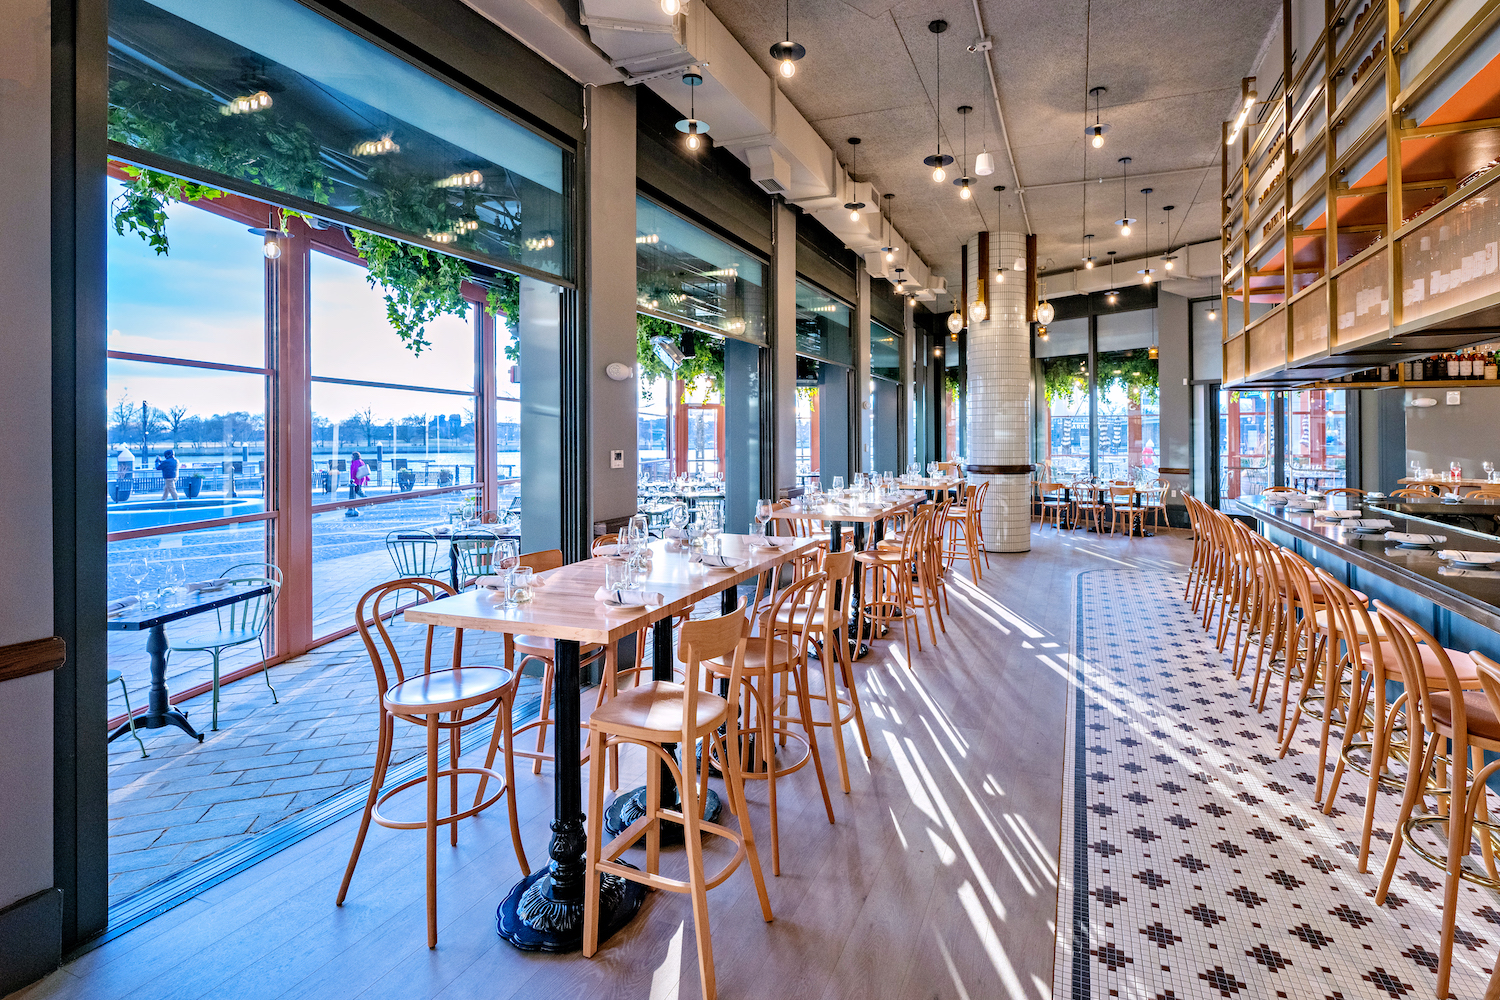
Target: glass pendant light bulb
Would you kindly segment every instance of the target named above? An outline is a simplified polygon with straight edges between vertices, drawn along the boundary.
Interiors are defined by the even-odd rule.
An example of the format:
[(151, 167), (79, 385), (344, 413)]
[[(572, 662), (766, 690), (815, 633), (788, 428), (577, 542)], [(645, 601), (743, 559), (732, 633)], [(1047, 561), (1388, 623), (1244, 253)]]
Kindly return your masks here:
[(885, 256), (886, 262), (894, 262), (895, 259), (895, 255), (894, 251), (888, 251)]
[(1127, 237), (1131, 235), (1131, 226), (1127, 223), (1122, 223), (1120, 230), (1120, 235), (1123, 237)]
[(1170, 259), (1165, 261), (1165, 270), (1170, 271), (1174, 269), (1174, 261)]
[(1090, 259), (1085, 261), (1085, 269), (1093, 269), (1094, 263), (1092, 259)]
[(860, 219), (860, 213), (856, 210), (851, 210), (850, 215), (850, 222), (858, 222)]
[(795, 63), (789, 59), (781, 61), (779, 68), (779, 72), (782, 77), (786, 79), (791, 79), (795, 73)]
[(949, 330), (954, 333), (958, 333), (962, 329), (964, 324), (962, 316), (957, 310), (949, 315), (947, 323)]
[(964, 200), (968, 200), (972, 197), (970, 189), (968, 185), (963, 185), (960, 190), (960, 197)]
[(696, 150), (700, 145), (699, 137), (695, 134), (689, 134), (687, 142), (688, 148)]
[(661, 0), (660, 6), (663, 12), (669, 16), (674, 16), (680, 12), (682, 6), (680, 0)]
[(1091, 141), (1092, 147), (1096, 149), (1102, 148), (1104, 144), (1104, 138), (1102, 132), (1095, 131)]
[(935, 167), (932, 173), (932, 180), (939, 183), (946, 179), (946, 173), (942, 166), (940, 165)]
[(1207, 320), (1213, 321), (1217, 319), (1217, 309), (1209, 308), (1207, 315)]
[(970, 316), (973, 321), (978, 322), (985, 320), (987, 316), (987, 306), (981, 301), (975, 301), (970, 308)]
[(995, 279), (996, 283), (1003, 283), (1005, 280), (1005, 269), (1003, 268), (997, 269)]
[(263, 252), (266, 259), (274, 260), (279, 258), (282, 254), (282, 248), (276, 233), (272, 232), (268, 232), (265, 237), (263, 247)]
[(1037, 306), (1037, 321), (1043, 325), (1051, 323), (1055, 316), (1055, 309), (1050, 302), (1044, 301)]

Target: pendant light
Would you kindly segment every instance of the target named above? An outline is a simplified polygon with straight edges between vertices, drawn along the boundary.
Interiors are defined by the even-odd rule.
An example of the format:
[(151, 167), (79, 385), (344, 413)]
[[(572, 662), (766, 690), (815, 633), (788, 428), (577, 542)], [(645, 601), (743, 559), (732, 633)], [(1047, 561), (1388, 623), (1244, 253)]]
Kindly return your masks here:
[(1128, 166), (1131, 161), (1131, 157), (1121, 157), (1118, 162), (1122, 165), (1122, 217), (1114, 223), (1120, 227), (1119, 232), (1120, 237), (1129, 237), (1131, 233), (1131, 225), (1137, 220), (1128, 216), (1128, 197), (1127, 193), (1128, 177)]
[[(1142, 275), (1142, 284), (1151, 285), (1157, 270), (1149, 265), (1150, 251), (1149, 244), (1150, 242), (1149, 220), (1144, 235), (1146, 247), (1147, 266), (1137, 272)], [(1145, 206), (1143, 210), (1143, 217), (1149, 218), (1149, 196), (1154, 190), (1149, 187), (1140, 190), (1145, 199)]]
[(786, 1), (786, 32), (784, 41), (773, 44), (770, 48), (770, 54), (778, 63), (778, 74), (785, 79), (791, 79), (795, 73), (795, 63), (805, 57), (806, 51), (803, 45), (790, 41), (790, 0)]
[(690, 116), (676, 123), (677, 130), (687, 134), (687, 145), (690, 150), (698, 150), (702, 144), (700, 137), (708, 132), (710, 127), (707, 122), (696, 119), (695, 106), (695, 90), (704, 80), (700, 74), (693, 72), (683, 74), (682, 80), (690, 89)]
[(937, 54), (936, 67), (936, 81), (934, 107), (938, 119), (936, 133), (937, 141), (935, 154), (924, 158), (923, 164), (932, 168), (932, 178), (935, 183), (940, 183), (946, 179), (946, 172), (944, 168), (953, 162), (953, 157), (941, 153), (941, 122), (940, 118), (941, 96), (941, 54), (940, 35), (948, 29), (949, 25), (945, 20), (939, 19), (930, 22), (927, 29), (935, 35), (935, 46)]
[(885, 235), (884, 244), (880, 249), (885, 255), (885, 262), (890, 263), (895, 261), (895, 250), (893, 236), (893, 225), (890, 220), (889, 214), (890, 210), (889, 205), (891, 200), (896, 196), (892, 193), (886, 193), (882, 196), (886, 206), (883, 221)]
[[(1114, 267), (1116, 251), (1112, 250), (1107, 251), (1109, 258), (1110, 282), (1112, 286), (1115, 284), (1115, 276)], [(1119, 293), (1116, 288), (1112, 287), (1106, 294), (1106, 302), (1110, 305), (1116, 305)]]
[[(281, 258), (283, 250), (282, 241), (291, 237), (291, 233), (287, 228), (285, 211), (281, 215), (280, 223), (276, 227), (256, 228), (249, 228), (249, 232), (263, 237), (263, 256), (269, 260), (275, 260)], [(272, 219), (274, 220), (275, 209), (272, 209)]]
[(1089, 93), (1095, 100), (1096, 120), (1094, 124), (1086, 128), (1086, 133), (1090, 138), (1090, 142), (1093, 148), (1098, 149), (1104, 145), (1104, 136), (1109, 130), (1111, 126), (1106, 123), (1101, 123), (1099, 119), (1099, 96), (1108, 91), (1106, 87), (1098, 86), (1090, 89)]
[(850, 172), (851, 196), (851, 201), (845, 203), (843, 207), (850, 212), (850, 221), (856, 223), (860, 221), (860, 213), (866, 206), (864, 202), (857, 200), (857, 149), (862, 140), (857, 137), (851, 137), (847, 140), (853, 151), (853, 161)]
[(948, 329), (955, 334), (962, 330), (964, 326), (964, 321), (957, 298), (955, 296), (954, 301), (954, 310), (949, 316), (947, 322)]
[(952, 182), (960, 188), (959, 194), (962, 200), (970, 200), (972, 196), (972, 179), (967, 174), (967, 117), (973, 110), (972, 106), (964, 105), (956, 109), (963, 118), (963, 164), (964, 174)]
[[(999, 220), (1003, 212), (1003, 193), (1006, 189), (1004, 185), (998, 185), (993, 188), (997, 194), (997, 209), (996, 226), (998, 230), (1000, 224)], [(996, 283), (1003, 283), (1005, 280), (1005, 274), (1007, 269), (998, 262), (998, 246), (996, 252), (997, 261), (995, 277), (994, 279)]]
[(1218, 317), (1216, 308), (1211, 305), (1207, 313), (1207, 319), (1210, 321), (1215, 321)]
[(1036, 312), (1036, 321), (1044, 327), (1051, 323), (1055, 317), (1055, 307), (1048, 301), (1041, 297), (1045, 295), (1044, 282), (1038, 282), (1038, 295), (1039, 301)]
[(660, 0), (660, 7), (663, 13), (670, 17), (674, 17), (681, 12), (684, 5), (684, 0)]
[(1151, 312), (1152, 332), (1152, 340), (1148, 350), (1148, 358), (1152, 360), (1159, 360), (1159, 351), (1156, 320), (1156, 310), (1152, 308)]
[(904, 268), (898, 267), (895, 270), (896, 277), (895, 288), (898, 293), (902, 293), (905, 289)]
[(1167, 241), (1161, 258), (1165, 270), (1169, 272), (1174, 270), (1174, 263), (1177, 258), (1172, 254), (1172, 235), (1170, 214), (1174, 209), (1175, 205), (1166, 205), (1163, 210), (1167, 213)]
[(1094, 265), (1095, 257), (1093, 253), (1092, 242), (1095, 237), (1093, 234), (1087, 234), (1083, 237), (1084, 243), (1084, 252), (1083, 261), (1086, 269), (1093, 269)]

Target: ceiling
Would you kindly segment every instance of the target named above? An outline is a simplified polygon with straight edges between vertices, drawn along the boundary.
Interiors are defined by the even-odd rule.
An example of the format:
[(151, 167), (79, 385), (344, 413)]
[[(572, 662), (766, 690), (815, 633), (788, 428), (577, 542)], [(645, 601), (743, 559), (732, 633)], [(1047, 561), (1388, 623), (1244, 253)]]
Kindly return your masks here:
[[(1241, 78), (1249, 74), (1281, 8), (1280, 0), (934, 0), (891, 5), (885, 0), (793, 0), (790, 37), (808, 49), (793, 79), (779, 81), (790, 100), (848, 166), (848, 137), (860, 136), (858, 178), (896, 196), (890, 203), (895, 222), (920, 255), (952, 283), (959, 277), (959, 247), (982, 228), (1036, 233), (1043, 271), (1077, 267), (1083, 233), (1095, 233), (1094, 252), (1102, 262), (1110, 249), (1130, 258), (1161, 247), (1168, 231), (1162, 205), (1174, 204), (1170, 234), (1175, 245), (1214, 239), (1218, 232), (1220, 123), (1237, 109)], [(785, 6), (751, 0), (707, 0), (707, 5), (773, 79), (777, 79), (768, 46), (784, 37)], [(935, 184), (922, 161), (938, 144), (936, 40), (941, 41), (941, 124), (943, 153), (963, 156), (965, 118), (955, 108), (968, 104), (968, 164), (986, 146), (995, 157), (996, 173), (976, 180), (976, 198), (963, 202), (952, 183)], [(1129, 216), (1142, 217), (1146, 200), (1139, 189), (1150, 186), (1150, 224), (1121, 239), (1113, 222), (1122, 216), (1121, 156), (1130, 156)], [(984, 33), (993, 39), (993, 64), (1014, 167), (999, 125), (984, 54), (966, 51)], [(1111, 126), (1103, 149), (1090, 148), (1083, 129), (1094, 120), (1090, 86), (1105, 86), (1100, 119)], [(949, 30), (937, 37), (927, 27), (936, 17), (949, 21)], [(949, 182), (961, 173), (957, 162), (948, 170)]]

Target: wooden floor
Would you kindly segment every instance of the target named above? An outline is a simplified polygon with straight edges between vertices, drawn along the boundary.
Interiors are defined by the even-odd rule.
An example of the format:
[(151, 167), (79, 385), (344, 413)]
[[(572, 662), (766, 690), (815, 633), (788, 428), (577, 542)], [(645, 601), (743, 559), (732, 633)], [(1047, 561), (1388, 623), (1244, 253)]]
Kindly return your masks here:
[[(745, 869), (709, 895), (720, 995), (726, 998), (1049, 998), (1051, 994), (1066, 679), (1044, 661), (1067, 651), (1076, 570), (1184, 565), (1190, 549), (1180, 533), (1145, 540), (1047, 530), (1026, 555), (997, 556), (978, 587), (960, 573), (952, 584), (948, 633), (907, 662), (903, 650), (885, 641), (861, 665), (873, 759), (864, 761), (850, 736), (852, 794), (839, 794), (831, 745), (823, 741), (838, 823), (827, 824), (812, 773), (806, 768), (780, 784), (783, 875), (768, 880), (775, 922), (764, 924)], [(374, 829), (345, 907), (332, 905), (357, 819), (337, 824), (79, 959), (16, 997), (269, 1000), (278, 997), (478, 998), (541, 997), (693, 998), (699, 995), (689, 902), (662, 892), (648, 899), (639, 917), (593, 958), (522, 954), (496, 938), (494, 910), (518, 875), (502, 812), (497, 810), (464, 825), (457, 850), (440, 841), (439, 947), (425, 948), (421, 833)], [(533, 867), (545, 863), (553, 785), (545, 772), (518, 780), (523, 836)], [(750, 783), (752, 817), (763, 852), (768, 852), (764, 786)]]

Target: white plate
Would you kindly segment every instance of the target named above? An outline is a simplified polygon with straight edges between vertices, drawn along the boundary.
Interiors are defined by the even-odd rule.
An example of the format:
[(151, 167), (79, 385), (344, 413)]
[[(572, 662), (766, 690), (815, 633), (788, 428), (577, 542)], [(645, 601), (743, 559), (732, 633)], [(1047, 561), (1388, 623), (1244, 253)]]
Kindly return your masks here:
[(605, 601), (600, 603), (608, 610), (613, 611), (640, 610), (645, 608), (646, 604), (617, 604), (613, 602)]

